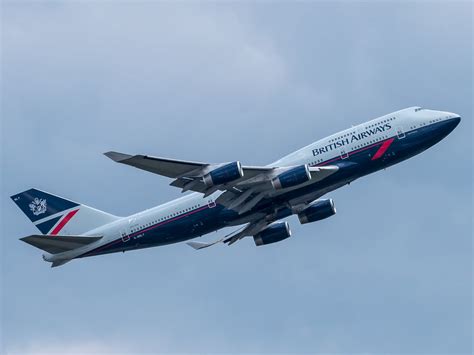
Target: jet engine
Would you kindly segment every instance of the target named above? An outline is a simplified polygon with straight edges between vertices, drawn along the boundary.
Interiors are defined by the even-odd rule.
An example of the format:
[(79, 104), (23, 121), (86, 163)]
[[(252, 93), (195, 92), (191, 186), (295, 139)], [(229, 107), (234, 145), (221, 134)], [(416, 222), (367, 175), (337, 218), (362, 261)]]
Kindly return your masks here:
[(265, 229), (254, 236), (253, 236), (256, 246), (266, 245), (269, 244), (281, 241), (290, 237), (291, 233), (288, 222), (277, 222), (270, 225)]
[(272, 179), (272, 183), (273, 187), (277, 190), (292, 187), (306, 182), (311, 179), (311, 174), (309, 168), (307, 164), (295, 167), (280, 174), (276, 177)]
[(323, 200), (319, 200), (312, 204), (297, 215), (301, 224), (309, 223), (321, 220), (330, 217), (336, 213), (336, 209), (334, 203), (332, 199), (327, 199)]
[(207, 187), (210, 187), (227, 183), (238, 179), (244, 176), (243, 170), (240, 162), (236, 161), (222, 166), (213, 170), (204, 176), (203, 179), (204, 182)]

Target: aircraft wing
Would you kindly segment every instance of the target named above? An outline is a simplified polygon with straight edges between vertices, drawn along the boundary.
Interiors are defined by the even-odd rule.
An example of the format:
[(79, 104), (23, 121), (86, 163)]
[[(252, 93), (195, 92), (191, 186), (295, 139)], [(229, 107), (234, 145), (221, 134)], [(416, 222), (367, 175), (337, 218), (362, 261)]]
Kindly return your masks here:
[[(105, 155), (116, 162), (128, 165), (163, 176), (176, 179), (170, 185), (181, 188), (185, 191), (191, 190), (204, 193), (208, 190), (208, 186), (202, 181), (202, 177), (208, 172), (225, 164), (211, 164), (199, 162), (178, 160), (142, 155), (131, 155), (115, 152), (106, 152)], [(271, 171), (273, 168), (242, 166), (246, 180), (264, 172)], [(194, 180), (194, 183), (190, 186), (186, 185)]]
[(298, 167), (258, 166), (246, 166), (236, 162), (217, 164), (169, 159), (144, 155), (130, 155), (111, 151), (103, 154), (116, 162), (128, 165), (160, 175), (175, 179), (170, 185), (181, 188), (183, 192), (191, 190), (202, 193), (207, 196), (219, 190), (225, 192), (218, 198), (217, 202), (236, 210), (241, 214), (251, 209), (264, 198), (273, 196), (289, 188), (280, 182), (279, 177), (285, 175), (285, 181), (294, 181), (294, 172), (299, 176), (307, 174), (307, 180), (313, 182), (321, 180), (334, 173), (338, 170), (338, 166), (310, 167), (303, 165)]
[(104, 154), (111, 159), (117, 162), (135, 167), (144, 170), (171, 178), (176, 178), (180, 176), (192, 173), (194, 170), (198, 171), (210, 164), (198, 162), (177, 160), (154, 157), (143, 155), (130, 155), (111, 151)]
[(250, 222), (245, 225), (237, 230), (230, 233), (218, 240), (209, 243), (192, 241), (185, 243), (194, 249), (197, 250), (203, 249), (217, 244), (222, 242), (230, 246), (231, 245), (241, 239), (248, 236), (252, 236), (256, 234), (267, 227), (271, 222), (263, 219), (254, 222)]

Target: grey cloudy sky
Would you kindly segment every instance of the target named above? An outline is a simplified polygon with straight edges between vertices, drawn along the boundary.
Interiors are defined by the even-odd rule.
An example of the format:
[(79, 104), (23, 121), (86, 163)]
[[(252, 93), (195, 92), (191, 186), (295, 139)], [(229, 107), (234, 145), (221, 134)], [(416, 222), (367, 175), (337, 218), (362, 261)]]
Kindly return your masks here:
[[(185, 2), (29, 2), (7, 1), (2, 3), (2, 215), (2, 304), (0, 349), (7, 353), (207, 352), (430, 353), (470, 353), (472, 332), (472, 68), (472, 2), (298, 2), (219, 3)], [(41, 252), (17, 240), (36, 231), (7, 196), (34, 186), (119, 215), (127, 215), (180, 196), (179, 191), (168, 186), (169, 180), (109, 161), (100, 153), (111, 150), (214, 162), (239, 160), (247, 164), (266, 164), (321, 137), (386, 113), (414, 105), (460, 113), (464, 120), (448, 138), (425, 153), (388, 170), (369, 176), (330, 194), (338, 206), (338, 215), (316, 224), (300, 226), (296, 218), (290, 218), (293, 239), (257, 249), (249, 238), (231, 247), (220, 246), (197, 252), (183, 244), (78, 260), (53, 270), (41, 260)], [(205, 236), (208, 241), (222, 234)]]

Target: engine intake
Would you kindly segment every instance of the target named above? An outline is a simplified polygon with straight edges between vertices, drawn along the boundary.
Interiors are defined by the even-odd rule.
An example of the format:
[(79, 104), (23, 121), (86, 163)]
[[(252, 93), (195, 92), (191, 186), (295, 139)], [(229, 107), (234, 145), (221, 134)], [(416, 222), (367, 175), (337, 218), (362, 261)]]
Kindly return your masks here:
[(281, 241), (290, 237), (291, 233), (288, 222), (278, 222), (270, 225), (265, 229), (254, 236), (254, 241), (257, 246), (265, 245)]
[(291, 169), (282, 173), (273, 179), (272, 178), (272, 183), (273, 187), (277, 190), (292, 187), (306, 182), (311, 179), (311, 174), (309, 168), (307, 164), (306, 164)]
[(309, 223), (321, 220), (330, 217), (336, 213), (336, 209), (334, 203), (332, 199), (327, 199), (325, 200), (321, 200), (317, 201), (298, 214), (298, 217), (301, 224)]
[(225, 165), (215, 169), (210, 172), (203, 177), (203, 181), (207, 187), (210, 187), (227, 183), (238, 179), (244, 176), (243, 170), (240, 162), (236, 161)]

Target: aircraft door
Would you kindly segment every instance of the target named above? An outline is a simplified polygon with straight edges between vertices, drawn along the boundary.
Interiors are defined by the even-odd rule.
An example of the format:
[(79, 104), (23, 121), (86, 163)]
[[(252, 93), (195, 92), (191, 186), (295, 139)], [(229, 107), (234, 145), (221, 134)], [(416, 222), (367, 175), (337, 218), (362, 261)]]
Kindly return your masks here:
[(397, 136), (400, 140), (401, 139), (405, 138), (405, 133), (403, 127), (399, 126), (398, 128), (397, 126)]
[(124, 242), (128, 242), (130, 240), (130, 236), (129, 235), (125, 229), (122, 229), (120, 232), (122, 241)]
[(343, 149), (340, 151), (340, 155), (341, 159), (345, 159), (349, 157), (349, 155), (346, 150), (347, 149)]
[(208, 206), (209, 208), (213, 208), (216, 207), (216, 202), (213, 200), (209, 200), (208, 202)]
[(134, 218), (130, 218), (128, 221), (127, 225), (125, 225), (121, 228), (120, 232), (121, 238), (123, 242), (128, 242), (130, 239), (130, 234), (132, 234), (132, 230), (136, 222), (136, 219)]

